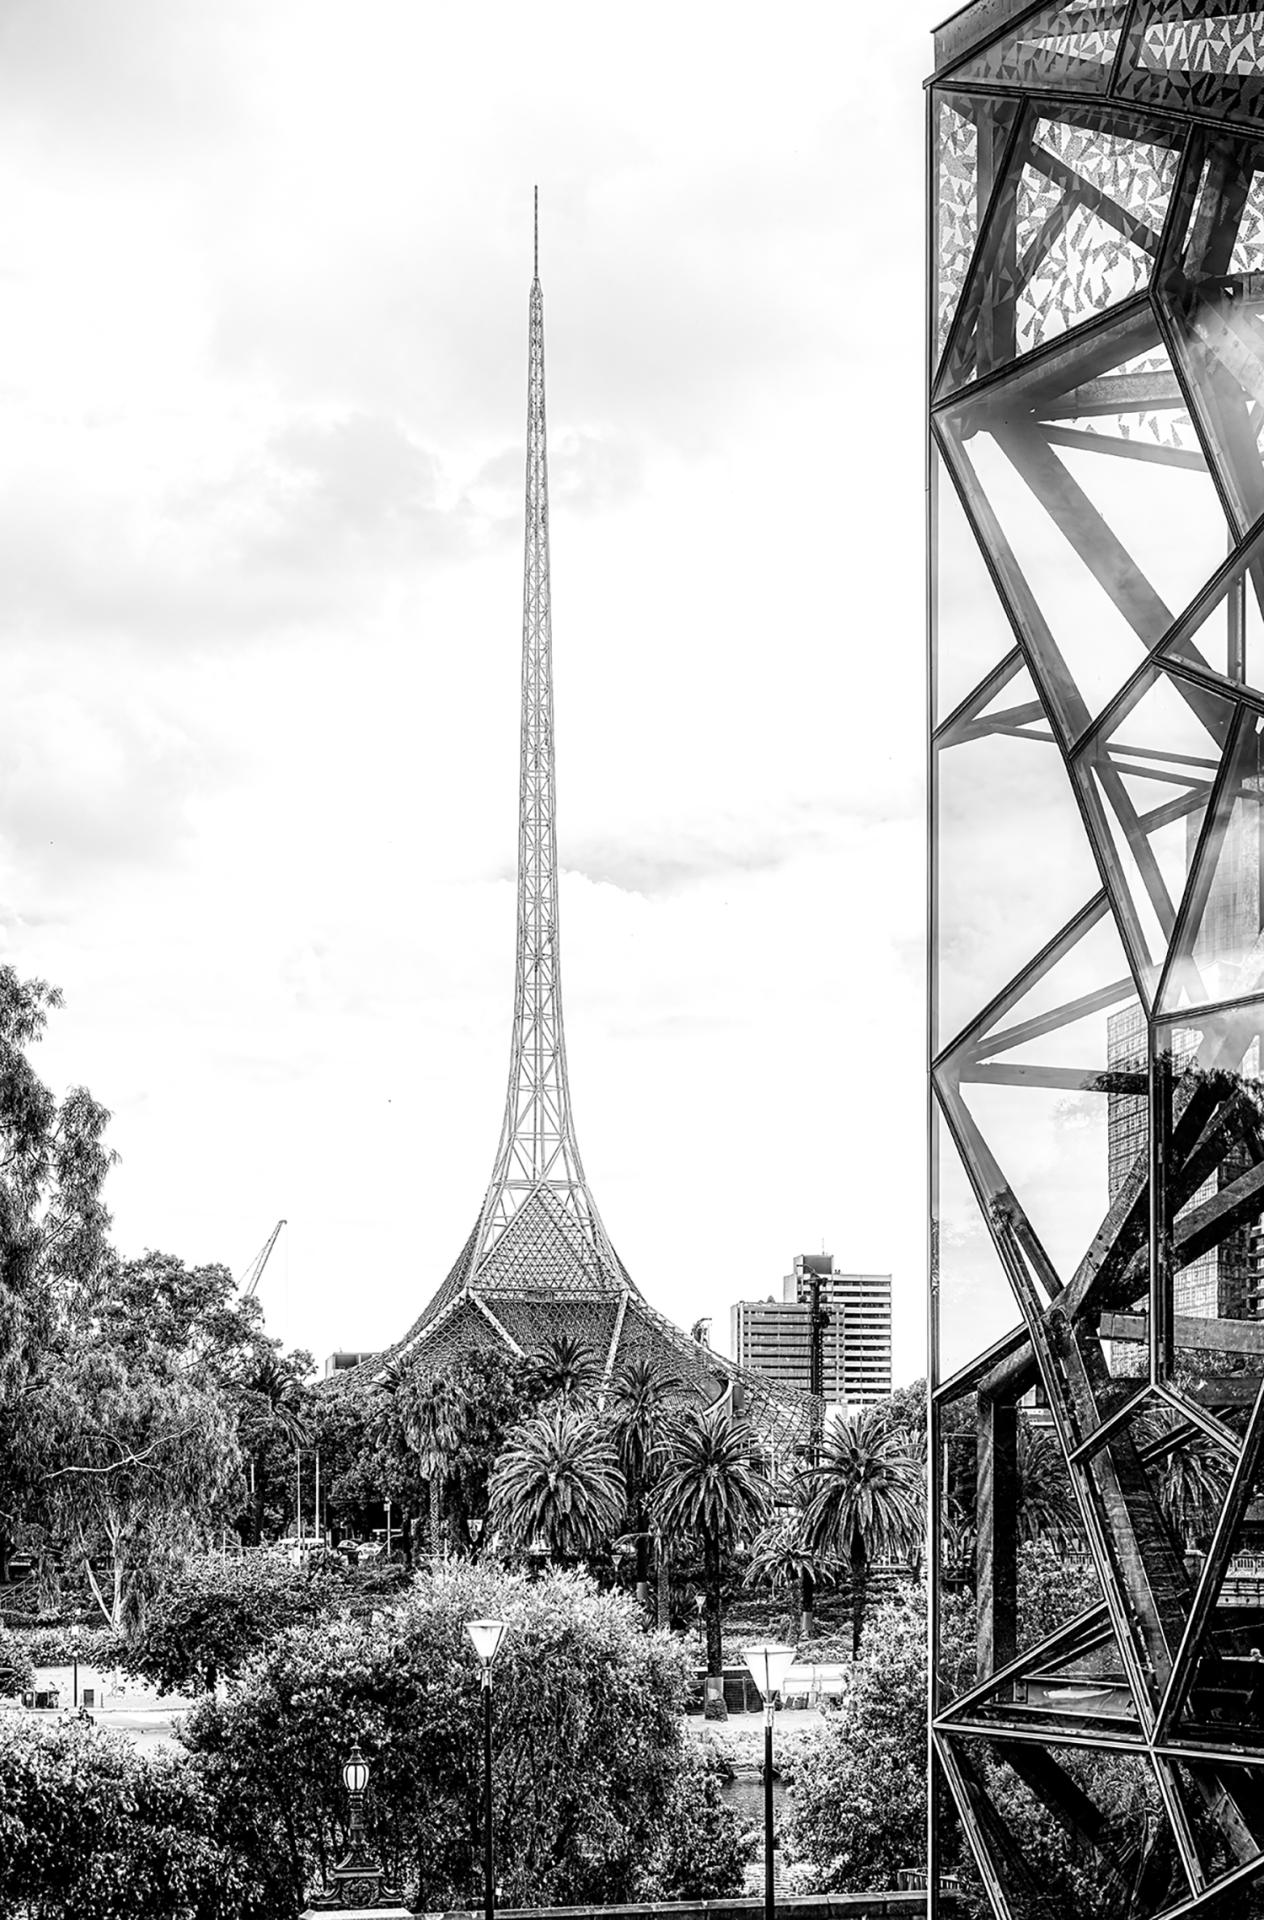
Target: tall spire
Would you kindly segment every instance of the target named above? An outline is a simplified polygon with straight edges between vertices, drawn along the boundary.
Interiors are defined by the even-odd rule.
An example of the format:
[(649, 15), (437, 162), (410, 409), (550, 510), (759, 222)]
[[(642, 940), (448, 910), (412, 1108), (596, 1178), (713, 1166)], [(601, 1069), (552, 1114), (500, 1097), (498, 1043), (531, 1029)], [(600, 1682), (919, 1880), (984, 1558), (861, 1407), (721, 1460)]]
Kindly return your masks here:
[(544, 1188), (580, 1225), (595, 1257), (594, 1281), (611, 1284), (618, 1269), (587, 1187), (573, 1125), (565, 1053), (560, 973), (543, 306), (538, 270), (538, 187), (535, 192), (533, 278), (530, 291), (517, 900), (517, 930), (514, 1013), (508, 1093), (498, 1153), (479, 1228), (476, 1261), (489, 1250), (530, 1194)]

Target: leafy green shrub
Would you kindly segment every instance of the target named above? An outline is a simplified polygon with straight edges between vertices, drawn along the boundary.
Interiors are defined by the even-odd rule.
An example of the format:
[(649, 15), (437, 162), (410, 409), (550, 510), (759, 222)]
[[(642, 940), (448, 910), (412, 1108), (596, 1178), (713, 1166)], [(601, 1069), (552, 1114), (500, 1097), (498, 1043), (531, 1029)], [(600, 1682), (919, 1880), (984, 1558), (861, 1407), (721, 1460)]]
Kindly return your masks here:
[(30, 1685), (32, 1677), (32, 1662), (21, 1638), (0, 1628), (0, 1697), (17, 1697)]
[(260, 1555), (229, 1559), (208, 1555), (194, 1558), (168, 1580), (148, 1605), (143, 1626), (120, 1658), (125, 1670), (156, 1685), (162, 1693), (211, 1690), (219, 1678), (234, 1676), (278, 1634), (301, 1623), (310, 1623), (329, 1613), (342, 1600), (346, 1583), (340, 1568), (312, 1571), (292, 1565), (284, 1558)]
[[(481, 1710), (477, 1665), (464, 1628), (471, 1617), (502, 1617), (509, 1626), (495, 1669), (495, 1789), (498, 1874), (503, 1905), (574, 1904), (634, 1898), (648, 1870), (664, 1884), (681, 1884), (684, 1868), (665, 1844), (695, 1781), (679, 1721), (688, 1660), (667, 1636), (644, 1633), (636, 1607), (620, 1595), (599, 1593), (585, 1575), (554, 1573), (536, 1582), (491, 1568), (463, 1565), (418, 1585), (400, 1607), (365, 1621), (343, 1616), (281, 1633), (221, 1701), (204, 1699), (188, 1714), (181, 1738), (204, 1763), (228, 1811), (238, 1801), (268, 1817), (292, 1893), (336, 1862), (346, 1842), (346, 1800), (339, 1773), (351, 1742), (358, 1739), (371, 1768), (366, 1814), (371, 1837), (392, 1877), (430, 1911), (481, 1900)], [(706, 1873), (724, 1878), (727, 1829), (704, 1782), (689, 1803), (689, 1819), (707, 1838)]]
[(871, 1615), (840, 1711), (822, 1719), (820, 1732), (785, 1755), (794, 1778), (783, 1828), (790, 1852), (811, 1868), (815, 1891), (860, 1891), (895, 1886), (897, 1871), (925, 1860), (926, 1668), (926, 1608), (915, 1601), (882, 1605)]
[[(15, 1634), (32, 1666), (39, 1667), (70, 1665), (74, 1657), (75, 1646), (69, 1625), (59, 1624), (19, 1629)], [(103, 1627), (81, 1629), (78, 1641), (78, 1661), (97, 1670), (111, 1671), (121, 1666), (125, 1650), (121, 1637)]]
[(732, 1766), (709, 1752), (705, 1742), (686, 1751), (668, 1802), (659, 1840), (643, 1872), (636, 1896), (643, 1901), (709, 1900), (742, 1892), (743, 1866), (748, 1853), (737, 1817), (722, 1799), (722, 1782), (732, 1777)]
[(0, 1718), (0, 1912), (36, 1920), (247, 1920), (279, 1920), (292, 1914), (257, 1832), (240, 1813), (230, 1820), (208, 1795), (196, 1763), (166, 1755), (138, 1756), (126, 1741), (75, 1722), (40, 1725), (18, 1716)]

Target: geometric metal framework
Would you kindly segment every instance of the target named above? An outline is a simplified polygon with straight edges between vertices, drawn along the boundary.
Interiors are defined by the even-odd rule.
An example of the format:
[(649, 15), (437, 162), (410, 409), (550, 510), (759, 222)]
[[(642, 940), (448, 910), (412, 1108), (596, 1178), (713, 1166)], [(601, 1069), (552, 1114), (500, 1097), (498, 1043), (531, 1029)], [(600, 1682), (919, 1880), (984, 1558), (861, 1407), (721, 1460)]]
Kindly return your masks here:
[(515, 993), (508, 1092), (498, 1151), (478, 1221), (451, 1272), (400, 1343), (359, 1370), (370, 1378), (383, 1372), (386, 1361), (408, 1355), (437, 1372), (470, 1349), (491, 1347), (517, 1355), (539, 1350), (552, 1338), (566, 1335), (588, 1349), (608, 1382), (616, 1369), (638, 1358), (654, 1359), (694, 1397), (711, 1403), (728, 1393), (770, 1442), (789, 1445), (805, 1437), (810, 1424), (807, 1398), (778, 1390), (692, 1339), (647, 1303), (614, 1250), (588, 1186), (576, 1138), (568, 1082), (561, 996), (543, 306), (539, 267), (537, 195), (534, 274), (530, 290)]
[[(930, 278), (931, 1134), (932, 1888), (953, 1820), (1000, 1920), (1042, 1912), (1036, 1830), (1059, 1827), (1122, 1915), (1246, 1912), (1247, 1888), (1264, 1882), (1264, 1588), (1245, 1574), (1264, 1534), (1264, 640), (1264, 11), (1225, 0), (977, 0), (939, 31), (929, 101)], [(1018, 1558), (1025, 1449), (1036, 1426), (1064, 1476), (1089, 1598), (1070, 1618), (1025, 1620)], [(1113, 1765), (1147, 1812), (1123, 1853), (1100, 1789)], [(973, 1668), (946, 1659), (947, 1620), (973, 1598)], [(962, 1555), (953, 1479), (969, 1482), (971, 1551)]]

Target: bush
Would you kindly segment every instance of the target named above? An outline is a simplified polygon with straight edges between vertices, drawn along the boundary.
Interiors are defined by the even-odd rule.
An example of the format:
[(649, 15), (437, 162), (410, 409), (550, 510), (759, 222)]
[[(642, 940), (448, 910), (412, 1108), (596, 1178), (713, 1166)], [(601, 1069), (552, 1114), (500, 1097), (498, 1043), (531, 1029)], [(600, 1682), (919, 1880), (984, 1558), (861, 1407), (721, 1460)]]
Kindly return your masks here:
[(840, 1709), (824, 1720), (816, 1737), (785, 1756), (793, 1781), (783, 1829), (789, 1850), (808, 1868), (815, 1891), (866, 1891), (894, 1886), (899, 1869), (923, 1864), (926, 1856), (926, 1616), (921, 1588), (911, 1590), (909, 1601), (887, 1603), (873, 1612)]
[(237, 1803), (266, 1812), (294, 1900), (315, 1873), (325, 1874), (346, 1845), (346, 1800), (339, 1773), (352, 1739), (358, 1739), (371, 1768), (366, 1815), (371, 1838), (391, 1877), (429, 1910), (481, 1902), (481, 1713), (477, 1666), (464, 1629), (471, 1617), (502, 1617), (509, 1626), (495, 1669), (495, 1814), (501, 1903), (508, 1906), (634, 1899), (648, 1874), (661, 1884), (682, 1884), (686, 1865), (671, 1854), (670, 1824), (687, 1818), (705, 1842), (704, 1873), (725, 1878), (729, 1831), (715, 1784), (700, 1783), (686, 1754), (680, 1718), (688, 1659), (668, 1636), (644, 1633), (637, 1608), (622, 1596), (601, 1593), (582, 1575), (554, 1573), (536, 1582), (481, 1566), (460, 1566), (415, 1588), (402, 1606), (367, 1621), (344, 1617), (281, 1633), (222, 1701), (203, 1699), (184, 1721), (182, 1739), (202, 1759), (228, 1810)]
[(206, 1791), (195, 1763), (170, 1756), (138, 1756), (126, 1741), (75, 1722), (42, 1725), (8, 1715), (0, 1723), (0, 1912), (33, 1920), (209, 1920), (270, 1920), (284, 1911), (259, 1836), (240, 1823), (229, 1827)]
[(705, 1900), (724, 1897), (742, 1892), (744, 1864), (748, 1851), (736, 1816), (722, 1799), (722, 1782), (732, 1777), (732, 1764), (710, 1753), (704, 1743), (686, 1752), (669, 1801), (660, 1839), (642, 1874), (636, 1896), (643, 1901)]
[(120, 1657), (125, 1670), (154, 1684), (163, 1693), (213, 1690), (219, 1678), (236, 1675), (277, 1633), (325, 1615), (342, 1599), (345, 1583), (340, 1570), (312, 1571), (293, 1566), (284, 1559), (260, 1555), (230, 1559), (209, 1555), (192, 1559), (163, 1585), (147, 1606), (143, 1627)]
[[(75, 1646), (69, 1625), (59, 1624), (19, 1629), (15, 1634), (32, 1666), (39, 1667), (70, 1665), (74, 1659)], [(101, 1671), (110, 1671), (122, 1666), (125, 1648), (121, 1637), (103, 1627), (81, 1629), (77, 1650), (80, 1663)]]
[(32, 1678), (32, 1663), (28, 1651), (20, 1637), (0, 1628), (0, 1697), (17, 1697), (30, 1686)]

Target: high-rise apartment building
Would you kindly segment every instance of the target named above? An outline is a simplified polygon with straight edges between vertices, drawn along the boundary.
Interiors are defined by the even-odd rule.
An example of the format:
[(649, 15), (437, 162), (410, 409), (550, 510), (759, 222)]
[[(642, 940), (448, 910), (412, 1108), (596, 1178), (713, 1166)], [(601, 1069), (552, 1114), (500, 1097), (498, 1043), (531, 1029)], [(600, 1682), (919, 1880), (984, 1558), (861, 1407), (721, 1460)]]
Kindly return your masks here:
[(813, 1271), (819, 1281), (820, 1303), (831, 1318), (822, 1335), (822, 1390), (826, 1404), (851, 1409), (875, 1404), (891, 1393), (891, 1275), (844, 1273), (835, 1267), (832, 1256), (798, 1256), (782, 1283), (782, 1297), (735, 1303), (731, 1318), (733, 1356), (738, 1363), (806, 1393), (810, 1386), (810, 1320)]

